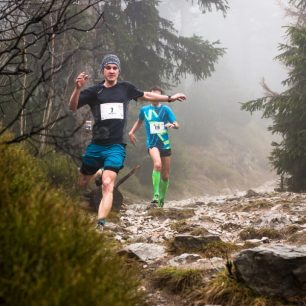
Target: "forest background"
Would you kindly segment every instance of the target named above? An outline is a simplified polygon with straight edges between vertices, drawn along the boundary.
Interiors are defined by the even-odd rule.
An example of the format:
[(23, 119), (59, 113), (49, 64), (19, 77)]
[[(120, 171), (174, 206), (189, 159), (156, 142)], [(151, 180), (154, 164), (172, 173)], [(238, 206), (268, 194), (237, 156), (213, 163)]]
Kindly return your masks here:
[[(102, 56), (109, 52), (116, 52), (122, 60), (122, 77), (132, 82), (141, 89), (147, 90), (154, 85), (162, 86), (167, 93), (178, 91), (186, 93), (188, 98), (187, 102), (171, 104), (181, 126), (180, 130), (171, 132), (173, 148), (172, 176), (169, 198), (178, 198), (207, 193), (224, 193), (254, 187), (275, 177), (267, 160), (270, 149), (271, 135), (266, 131), (267, 123), (240, 110), (240, 103), (262, 95), (261, 78), (265, 77), (274, 90), (279, 90), (286, 71), (273, 59), (277, 54), (278, 43), (282, 40), (284, 19), (284, 12), (278, 1), (247, 2), (242, 0), (218, 1), (213, 4), (209, 1), (192, 2), (183, 0), (152, 1), (100, 1), (85, 10), (87, 1), (64, 1), (61, 7), (53, 7), (43, 26), (34, 20), (28, 28), (32, 31), (27, 35), (14, 37), (6, 42), (14, 60), (7, 60), (8, 55), (2, 50), (2, 67), (2, 96), (1, 109), (4, 126), (1, 133), (9, 129), (14, 131), (16, 135), (12, 142), (26, 141), (34, 154), (43, 158), (56, 173), (49, 172), (50, 178), (55, 177), (57, 185), (73, 183), (66, 178), (76, 174), (83, 148), (90, 140), (90, 133), (85, 127), (86, 120), (92, 120), (89, 110), (84, 108), (77, 115), (69, 113), (66, 106), (78, 72), (86, 70), (90, 75), (90, 84), (101, 81), (99, 69)], [(140, 170), (121, 187), (128, 194), (146, 197), (150, 196), (151, 163), (145, 150), (145, 137), (143, 129), (138, 135), (139, 141), (137, 147), (128, 145), (127, 165), (122, 172), (122, 176), (136, 165), (141, 164)], [(140, 104), (131, 102), (129, 126), (136, 120)], [(23, 9), (24, 18), (40, 6), (35, 2), (24, 1), (28, 6)], [(61, 11), (72, 18), (57, 22)], [(14, 58), (15, 49), (20, 50), (20, 41), (25, 46)], [(60, 162), (54, 154), (63, 153)], [(41, 39), (37, 33), (45, 33), (49, 34)], [(33, 16), (39, 18), (39, 11)], [(10, 44), (15, 40), (15, 47)]]

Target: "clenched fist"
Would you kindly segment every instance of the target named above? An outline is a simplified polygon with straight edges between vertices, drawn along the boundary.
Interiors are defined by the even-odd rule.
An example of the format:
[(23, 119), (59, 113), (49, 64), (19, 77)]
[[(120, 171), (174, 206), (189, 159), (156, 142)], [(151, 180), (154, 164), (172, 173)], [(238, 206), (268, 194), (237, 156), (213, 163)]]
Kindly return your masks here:
[(76, 86), (77, 89), (81, 89), (85, 84), (89, 77), (88, 76), (85, 72), (81, 72), (83, 73), (80, 73), (77, 77), (75, 82)]

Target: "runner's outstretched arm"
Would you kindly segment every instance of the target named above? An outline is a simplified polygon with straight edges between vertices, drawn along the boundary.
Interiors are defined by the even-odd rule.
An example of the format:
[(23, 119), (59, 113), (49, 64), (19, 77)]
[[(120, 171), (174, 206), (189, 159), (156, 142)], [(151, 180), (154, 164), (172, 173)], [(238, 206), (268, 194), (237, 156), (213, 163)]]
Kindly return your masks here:
[(135, 134), (134, 134), (141, 126), (143, 121), (139, 119), (134, 123), (134, 124), (132, 128), (129, 133), (129, 138), (130, 140), (133, 145), (136, 145), (137, 140)]
[(182, 93), (177, 93), (173, 95), (170, 96), (170, 95), (159, 94), (154, 92), (144, 92), (144, 95), (139, 99), (152, 102), (173, 102), (177, 100), (179, 101), (183, 101), (186, 100), (186, 95)]

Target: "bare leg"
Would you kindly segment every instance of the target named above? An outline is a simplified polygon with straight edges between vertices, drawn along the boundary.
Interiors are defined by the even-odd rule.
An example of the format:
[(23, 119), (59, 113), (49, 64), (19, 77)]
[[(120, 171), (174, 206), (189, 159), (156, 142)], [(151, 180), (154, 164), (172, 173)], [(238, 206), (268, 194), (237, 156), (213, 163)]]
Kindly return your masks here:
[(105, 219), (108, 215), (112, 207), (113, 197), (113, 191), (115, 182), (117, 175), (117, 173), (113, 171), (108, 170), (104, 170), (102, 176), (102, 190), (103, 196), (99, 206), (98, 215), (98, 219)]
[(161, 159), (159, 150), (155, 147), (154, 147), (150, 149), (149, 148), (149, 153), (153, 163), (153, 170), (160, 172), (162, 164), (161, 163)]

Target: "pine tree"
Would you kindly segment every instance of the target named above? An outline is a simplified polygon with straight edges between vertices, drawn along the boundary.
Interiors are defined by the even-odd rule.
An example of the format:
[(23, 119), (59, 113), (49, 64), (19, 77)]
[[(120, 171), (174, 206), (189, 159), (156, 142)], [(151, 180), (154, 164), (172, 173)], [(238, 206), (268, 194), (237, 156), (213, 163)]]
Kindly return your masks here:
[(290, 10), (291, 15), (297, 17), (297, 22), (293, 25), (287, 27), (286, 35), (288, 39), (288, 43), (280, 45), (281, 54), (276, 57), (288, 68), (288, 78), (282, 82), (286, 89), (280, 94), (274, 93), (266, 86), (267, 95), (262, 98), (244, 103), (242, 105), (242, 109), (251, 112), (259, 110), (263, 112), (262, 117), (272, 119), (272, 124), (268, 129), (274, 134), (279, 134), (281, 137), (281, 141), (272, 143), (273, 148), (269, 158), (278, 175), (285, 179), (284, 181), (289, 190), (298, 191), (306, 190), (306, 20), (305, 16), (306, 10), (306, 6), (305, 1), (291, 1), (292, 6)]

